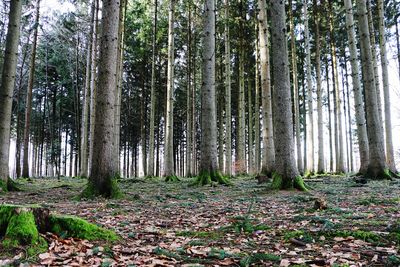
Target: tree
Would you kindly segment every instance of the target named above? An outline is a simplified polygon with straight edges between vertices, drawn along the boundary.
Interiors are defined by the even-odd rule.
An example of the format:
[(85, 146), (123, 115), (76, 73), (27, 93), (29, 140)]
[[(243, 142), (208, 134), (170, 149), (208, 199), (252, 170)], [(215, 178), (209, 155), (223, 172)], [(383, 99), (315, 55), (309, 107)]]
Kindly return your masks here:
[(383, 130), (381, 118), (379, 115), (378, 100), (373, 65), (371, 64), (372, 60), (371, 43), (367, 15), (366, 0), (357, 0), (358, 21), (359, 29), (361, 53), (361, 59), (363, 75), (362, 74), (363, 79), (365, 94), (366, 115), (368, 140), (369, 146), (369, 161), (367, 169), (364, 174), (365, 174), (366, 178), (375, 179), (382, 179), (389, 178), (390, 176), (387, 169), (384, 151), (383, 134)]
[(286, 33), (286, 24), (285, 5), (284, 1), (271, 1), (271, 21), (272, 49), (274, 52), (272, 56), (273, 65), (274, 87), (273, 95), (274, 99), (274, 113), (275, 159), (275, 172), (273, 176), (273, 187), (278, 189), (297, 188), (301, 190), (306, 190), (297, 168), (294, 153), (294, 142), (292, 122), (292, 111), (290, 87), (289, 68)]
[(260, 67), (262, 99), (262, 107), (263, 111), (262, 115), (263, 125), (262, 129), (263, 145), (263, 156), (261, 172), (267, 175), (271, 175), (275, 164), (275, 152), (273, 132), (272, 105), (271, 86), (269, 54), (268, 39), (268, 31), (267, 14), (265, 4), (265, 0), (258, 0), (258, 4), (259, 12), (258, 16), (259, 22), (259, 36), (260, 46), (259, 44), (260, 52)]
[(360, 160), (360, 168), (359, 172), (362, 173), (366, 171), (368, 166), (369, 158), (369, 152), (367, 132), (363, 98), (361, 85), (360, 83), (359, 70), (357, 50), (357, 45), (355, 35), (353, 16), (353, 9), (351, 0), (346, 0), (344, 1), (346, 12), (346, 26), (349, 44), (352, 82), (354, 97), (355, 114), (356, 118), (358, 140)]
[(91, 197), (100, 195), (106, 197), (116, 197), (120, 194), (115, 180), (118, 170), (115, 165), (114, 150), (113, 148), (115, 139), (114, 137), (115, 125), (114, 119), (115, 97), (115, 88), (117, 84), (117, 76), (119, 36), (119, 27), (120, 1), (114, 0), (104, 0), (103, 4), (102, 29), (99, 62), (99, 68), (95, 115), (93, 155), (89, 180), (87, 186), (81, 195), (84, 197)]
[(225, 143), (226, 150), (225, 161), (225, 172), (229, 177), (232, 173), (232, 125), (231, 102), (231, 63), (230, 44), (229, 21), (229, 0), (224, 0), (224, 17), (225, 21), (224, 26), (224, 39), (225, 59), (224, 64), (225, 62), (225, 120), (226, 130)]
[(25, 108), (24, 138), (23, 149), (23, 162), (22, 177), (29, 178), (29, 143), (30, 127), (30, 123), (32, 108), (32, 93), (34, 82), (35, 68), (35, 64), (37, 44), (39, 24), (40, 10), (40, 0), (37, 0), (36, 4), (35, 27), (33, 37), (33, 41), (31, 51), (31, 56), (29, 64), (29, 72), (28, 85), (26, 97)]
[(167, 81), (167, 93), (166, 116), (165, 140), (164, 163), (164, 176), (166, 177), (166, 181), (173, 181), (177, 179), (175, 175), (174, 162), (174, 148), (173, 144), (174, 126), (173, 120), (174, 112), (174, 50), (174, 20), (175, 4), (175, 0), (170, 0), (169, 12), (168, 33), (168, 58)]
[(382, 77), (384, 100), (385, 128), (385, 137), (386, 158), (389, 169), (394, 173), (396, 172), (394, 157), (393, 144), (392, 132), (391, 111), (390, 95), (389, 84), (388, 63), (386, 47), (385, 22), (384, 24), (384, 7), (383, 0), (378, 0), (377, 3), (378, 7), (379, 31), (379, 41), (380, 49), (381, 65)]
[(15, 1), (11, 1), (10, 6), (8, 26), (8, 30), (6, 38), (6, 43), (0, 88), (0, 168), (0, 189), (6, 190), (11, 188), (8, 181), (9, 171), (9, 161), (10, 139), (11, 118), (13, 89), (14, 89), (18, 56), (18, 45), (20, 33), (20, 24), (22, 4), (22, 0), (17, 0)]
[(197, 184), (204, 185), (214, 182), (218, 182), (224, 184), (228, 184), (228, 180), (222, 176), (218, 170), (217, 145), (217, 134), (216, 103), (215, 80), (215, 11), (215, 0), (206, 0), (205, 3), (203, 23), (204, 23), (203, 32), (202, 74), (201, 101), (201, 157), (199, 169), (199, 175), (196, 181)]

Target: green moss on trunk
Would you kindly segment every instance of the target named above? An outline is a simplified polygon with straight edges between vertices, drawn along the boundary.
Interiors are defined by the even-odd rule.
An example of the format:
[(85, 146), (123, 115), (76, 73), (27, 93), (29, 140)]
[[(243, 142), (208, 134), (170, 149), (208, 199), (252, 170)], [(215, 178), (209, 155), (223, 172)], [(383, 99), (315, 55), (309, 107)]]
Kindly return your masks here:
[(193, 184), (194, 185), (200, 185), (202, 186), (207, 185), (211, 185), (214, 183), (216, 183), (226, 185), (232, 185), (232, 184), (227, 177), (224, 177), (220, 172), (216, 171), (209, 173), (211, 172), (206, 171), (202, 171), (197, 177)]
[(114, 199), (121, 198), (123, 195), (119, 188), (117, 180), (117, 177), (112, 178), (114, 179), (110, 179), (109, 184), (106, 184), (102, 190), (101, 190), (95, 186), (91, 180), (89, 180), (85, 188), (80, 195), (80, 198), (83, 198), (92, 199), (99, 196), (104, 196), (102, 197)]
[(165, 177), (165, 182), (178, 182), (181, 180), (175, 175), (170, 175)]
[(391, 179), (395, 177), (393, 176), (392, 176), (391, 172), (388, 168), (378, 171), (370, 167), (363, 176), (367, 179), (374, 180), (393, 180)]
[(308, 190), (301, 176), (297, 176), (293, 179), (283, 179), (283, 177), (279, 174), (275, 172), (274, 172), (272, 177), (273, 177), (271, 188), (275, 190), (288, 190), (296, 188), (297, 189), (301, 191), (308, 191)]

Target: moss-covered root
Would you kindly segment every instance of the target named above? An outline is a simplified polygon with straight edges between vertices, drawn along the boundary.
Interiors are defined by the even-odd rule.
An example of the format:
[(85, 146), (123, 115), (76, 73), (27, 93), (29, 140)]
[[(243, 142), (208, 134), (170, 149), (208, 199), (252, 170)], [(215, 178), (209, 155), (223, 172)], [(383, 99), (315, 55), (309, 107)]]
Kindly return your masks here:
[(178, 182), (181, 180), (175, 175), (170, 175), (165, 177), (165, 182)]
[(232, 184), (227, 177), (224, 177), (221, 173), (217, 171), (212, 172), (202, 171), (197, 177), (193, 184), (194, 185), (198, 185), (202, 186), (207, 185), (212, 185), (215, 183), (221, 184), (224, 185), (232, 185)]
[(121, 198), (123, 195), (119, 188), (117, 180), (117, 178), (113, 178), (108, 181), (102, 185), (102, 188), (98, 188), (89, 178), (89, 180), (85, 188), (81, 193), (79, 197), (80, 198), (92, 199), (100, 196), (113, 199)]
[(119, 239), (118, 235), (117, 235), (112, 231), (97, 226), (77, 217), (71, 216), (52, 215), (49, 217), (50, 231), (58, 235), (65, 237), (74, 237), (82, 239), (93, 240), (100, 240), (115, 241)]
[(365, 172), (364, 176), (366, 179), (373, 180), (392, 180), (392, 178), (396, 178), (392, 175), (392, 172), (387, 168), (386, 168), (382, 170), (377, 170), (371, 167)]
[(0, 235), (5, 235), (2, 244), (5, 249), (11, 250), (23, 246), (27, 247), (27, 254), (30, 256), (43, 252), (47, 250), (47, 242), (40, 236), (36, 220), (35, 208), (25, 207), (20, 206), (2, 205), (0, 208)]
[(272, 176), (273, 178), (271, 188), (275, 190), (296, 189), (300, 190), (301, 191), (308, 191), (308, 189), (305, 184), (301, 176), (297, 176), (293, 179), (291, 178), (285, 179), (279, 174), (275, 172), (274, 172)]
[(3, 180), (0, 180), (0, 192), (17, 191), (15, 192), (21, 191), (19, 184), (12, 180), (13, 179), (8, 178), (7, 181), (7, 182)]

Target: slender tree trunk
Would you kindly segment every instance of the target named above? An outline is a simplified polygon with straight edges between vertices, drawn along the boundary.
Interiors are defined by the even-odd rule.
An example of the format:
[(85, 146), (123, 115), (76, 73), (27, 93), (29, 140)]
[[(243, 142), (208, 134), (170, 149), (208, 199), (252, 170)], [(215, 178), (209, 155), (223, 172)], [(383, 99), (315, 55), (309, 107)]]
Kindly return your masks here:
[(349, 81), (348, 77), (349, 77), (347, 66), (348, 61), (346, 55), (344, 57), (345, 64), (344, 68), (345, 74), (345, 79), (346, 91), (343, 91), (343, 96), (346, 101), (347, 105), (345, 105), (345, 112), (347, 111), (346, 116), (347, 114), (347, 119), (348, 129), (346, 126), (346, 128), (348, 132), (348, 143), (349, 141), (348, 150), (349, 150), (348, 155), (349, 166), (348, 167), (349, 172), (353, 172), (354, 171), (354, 167), (353, 162), (354, 162), (353, 157), (353, 146), (352, 125), (352, 121), (350, 109), (350, 94)]
[(386, 41), (384, 19), (384, 7), (383, 0), (377, 0), (378, 7), (379, 29), (379, 39), (380, 49), (381, 65), (383, 86), (384, 102), (385, 126), (385, 137), (386, 158), (387, 164), (389, 168), (392, 172), (397, 172), (395, 163), (394, 158), (393, 140), (392, 133), (391, 111), (390, 94), (389, 84), (388, 69), (388, 63), (386, 47)]
[(375, 80), (374, 82), (374, 71), (373, 67), (370, 63), (372, 59), (371, 43), (368, 25), (367, 11), (366, 4), (366, 0), (357, 0), (358, 18), (360, 39), (362, 68), (363, 72), (363, 79), (365, 91), (366, 114), (367, 126), (368, 124), (367, 130), (369, 146), (369, 162), (367, 170), (365, 174), (368, 178), (378, 179), (383, 178), (387, 178), (385, 174), (386, 168), (386, 162), (384, 150), (384, 140), (382, 123), (380, 119), (378, 105), (377, 106), (378, 99)]
[(92, 42), (91, 61), (92, 59), (91, 65), (90, 96), (90, 114), (89, 137), (89, 174), (90, 176), (91, 164), (93, 161), (94, 133), (96, 108), (97, 84), (96, 86), (97, 76), (96, 72), (97, 68), (97, 62), (98, 42), (98, 38), (97, 34), (98, 32), (99, 4), (99, 0), (95, 0), (95, 11)]
[(156, 46), (157, 22), (157, 14), (158, 0), (153, 0), (153, 4), (154, 8), (153, 13), (154, 18), (153, 23), (152, 49), (152, 54), (151, 77), (151, 92), (150, 123), (150, 127), (149, 132), (150, 130), (149, 143), (149, 150), (148, 171), (148, 176), (154, 176), (155, 172), (154, 171), (154, 157), (155, 129), (154, 125), (155, 121), (156, 97), (155, 81), (156, 79), (155, 74)]
[(307, 120), (308, 124), (306, 125), (307, 133), (307, 145), (308, 143), (307, 152), (307, 162), (306, 171), (313, 173), (314, 171), (314, 131), (313, 98), (313, 89), (311, 73), (311, 63), (310, 40), (309, 32), (308, 13), (308, 7), (307, 0), (304, 0), (304, 12), (305, 42), (306, 64), (307, 86)]
[(263, 142), (263, 153), (262, 168), (261, 172), (270, 176), (275, 167), (275, 148), (274, 144), (272, 110), (271, 80), (270, 76), (269, 47), (269, 36), (267, 18), (267, 14), (265, 4), (265, 0), (258, 0), (259, 14), (258, 13), (259, 25), (260, 56), (261, 74), (262, 107), (263, 109), (263, 126), (262, 130)]
[(247, 172), (250, 174), (254, 174), (254, 158), (253, 139), (253, 110), (252, 93), (251, 82), (252, 81), (248, 80), (248, 167), (249, 171)]
[(91, 19), (89, 35), (87, 47), (87, 53), (86, 70), (84, 95), (82, 116), (81, 135), (82, 136), (81, 141), (81, 154), (80, 159), (81, 157), (80, 176), (83, 177), (88, 177), (88, 128), (90, 96), (90, 74), (92, 59), (92, 52), (91, 54), (93, 42), (92, 40), (93, 36), (94, 21), (95, 9), (95, 0), (93, 0), (91, 7)]
[[(255, 60), (256, 64), (255, 69), (255, 115), (254, 113), (255, 120), (255, 124), (254, 128), (255, 134), (255, 141), (254, 139), (255, 147), (254, 152), (255, 156), (254, 169), (257, 175), (260, 171), (260, 163), (261, 159), (260, 146), (260, 95), (259, 72), (259, 42), (257, 38), (255, 41)], [(255, 32), (259, 31), (258, 30), (258, 23), (256, 20), (255, 27)]]
[(279, 189), (283, 189), (296, 187), (303, 190), (305, 189), (299, 177), (299, 173), (296, 165), (294, 149), (294, 142), (292, 118), (293, 115), (292, 110), (290, 86), (288, 53), (287, 46), (286, 32), (285, 3), (282, 1), (271, 1), (271, 23), (272, 49), (274, 52), (272, 56), (273, 63), (274, 88), (273, 92), (274, 104), (274, 126), (276, 165), (276, 172), (274, 175), (273, 186)]
[(318, 158), (317, 173), (325, 173), (324, 148), (324, 135), (323, 126), (324, 128), (323, 119), (323, 114), (322, 101), (323, 103), (322, 94), (321, 68), (320, 49), (321, 44), (320, 35), (320, 18), (319, 7), (316, 0), (314, 0), (314, 14), (315, 36), (315, 47), (316, 51), (315, 56), (315, 62), (317, 86), (317, 112), (318, 116), (317, 120), (318, 130)]
[(8, 30), (6, 38), (6, 44), (2, 72), (0, 88), (0, 145), (0, 188), (7, 191), (8, 178), (10, 174), (9, 171), (9, 161), (10, 139), (11, 118), (13, 90), (15, 85), (16, 69), (18, 57), (18, 46), (20, 34), (20, 24), (22, 4), (22, 0), (17, 0), (15, 1), (11, 1), (10, 6), (8, 26)]
[(187, 14), (188, 18), (187, 46), (187, 96), (186, 107), (187, 111), (186, 124), (186, 169), (185, 177), (191, 177), (193, 174), (192, 165), (191, 161), (193, 152), (193, 138), (194, 134), (193, 129), (193, 108), (192, 103), (193, 99), (192, 80), (192, 22), (192, 18), (191, 3), (188, 3), (188, 7)]
[(32, 92), (34, 80), (35, 65), (36, 51), (38, 34), (40, 10), (40, 0), (37, 0), (36, 7), (35, 27), (34, 31), (31, 55), (29, 66), (29, 73), (27, 93), (25, 107), (25, 113), (24, 134), (23, 157), (23, 164), (22, 177), (29, 177), (29, 156), (28, 158), (29, 150), (29, 139), (30, 123), (30, 119), (32, 107)]
[(398, 14), (395, 18), (395, 25), (396, 29), (395, 33), (396, 37), (397, 53), (398, 65), (399, 66), (398, 70), (399, 76), (399, 81), (400, 79), (400, 39), (399, 28), (398, 24), (399, 24), (398, 20), (400, 16), (400, 14)]
[(116, 169), (114, 149), (115, 135), (115, 97), (116, 99), (115, 88), (117, 85), (118, 49), (120, 42), (118, 34), (120, 9), (120, 2), (113, 0), (104, 1), (102, 23), (102, 33), (99, 62), (99, 69), (98, 84), (96, 100), (96, 111), (95, 118), (93, 155), (91, 169), (88, 186), (82, 194), (91, 196), (96, 195), (101, 195), (105, 197), (115, 197), (118, 192), (113, 180), (118, 173), (118, 169)]
[(170, 0), (169, 13), (168, 45), (168, 59), (167, 82), (167, 92), (166, 115), (165, 142), (164, 161), (164, 176), (166, 177), (175, 176), (174, 163), (174, 155), (173, 138), (174, 134), (173, 131), (174, 125), (173, 121), (174, 109), (174, 20), (175, 4), (175, 0)]
[(367, 169), (368, 164), (369, 160), (369, 149), (364, 106), (361, 84), (360, 85), (359, 65), (357, 60), (358, 56), (357, 51), (357, 45), (355, 35), (353, 16), (352, 4), (351, 0), (346, 0), (344, 1), (346, 12), (346, 24), (348, 39), (349, 41), (350, 59), (352, 75), (352, 84), (354, 96), (355, 113), (356, 119), (359, 151), (360, 159), (360, 168), (359, 172), (364, 173)]
[(229, 18), (229, 0), (224, 0), (224, 21), (225, 19), (224, 28), (224, 45), (225, 53), (224, 57), (225, 73), (225, 128), (226, 126), (225, 133), (225, 147), (226, 151), (225, 160), (225, 174), (229, 176), (232, 175), (232, 126), (231, 103), (231, 58), (230, 43)]
[(303, 166), (303, 159), (301, 147), (301, 141), (300, 118), (300, 114), (299, 91), (298, 83), (297, 66), (296, 43), (295, 35), (294, 22), (293, 13), (292, 0), (289, 0), (289, 13), (291, 44), (291, 57), (292, 77), (294, 101), (294, 122), (296, 142), (297, 160), (297, 166), (300, 173), (304, 173)]

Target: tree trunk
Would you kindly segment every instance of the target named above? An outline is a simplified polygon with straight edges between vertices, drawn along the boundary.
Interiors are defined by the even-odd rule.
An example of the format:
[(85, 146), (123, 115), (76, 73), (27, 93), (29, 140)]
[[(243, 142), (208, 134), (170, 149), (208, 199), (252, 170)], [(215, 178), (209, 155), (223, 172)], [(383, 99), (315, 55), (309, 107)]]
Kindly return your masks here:
[(82, 195), (85, 197), (92, 197), (97, 195), (101, 195), (105, 197), (116, 197), (119, 193), (115, 180), (118, 170), (115, 165), (114, 151), (115, 131), (115, 89), (117, 85), (117, 80), (118, 48), (119, 44), (118, 31), (119, 24), (120, 2), (113, 0), (104, 1), (102, 23), (102, 31), (99, 61), (99, 67), (98, 84), (96, 100), (96, 111), (95, 118), (93, 155), (90, 175), (88, 185)]
[(187, 57), (186, 55), (187, 63), (187, 92), (186, 107), (187, 111), (186, 122), (186, 171), (185, 176), (190, 178), (193, 174), (192, 165), (193, 143), (193, 138), (194, 134), (193, 129), (193, 108), (192, 103), (194, 95), (192, 89), (192, 41), (192, 18), (191, 3), (188, 3), (188, 7), (187, 14), (188, 18), (187, 35)]
[(345, 67), (346, 92), (346, 96), (344, 96), (347, 100), (347, 108), (346, 106), (347, 112), (348, 125), (349, 141), (349, 162), (350, 160), (349, 172), (353, 172), (354, 171), (354, 167), (353, 148), (353, 138), (352, 123), (352, 119), (350, 109), (350, 91), (348, 77), (349, 77), (347, 65), (348, 61), (346, 55), (345, 57)]
[[(254, 153), (255, 155), (254, 160), (254, 170), (257, 175), (260, 171), (260, 163), (261, 157), (260, 148), (260, 98), (259, 71), (259, 41), (257, 38), (255, 41), (255, 65), (256, 63), (255, 70), (255, 115), (254, 113), (255, 121), (255, 128), (254, 126), (255, 136), (254, 140), (255, 146)], [(259, 31), (258, 30), (258, 24), (256, 20), (255, 27), (255, 32)]]
[(175, 175), (174, 164), (174, 149), (173, 142), (174, 130), (173, 132), (174, 125), (173, 121), (174, 111), (174, 20), (175, 4), (175, 0), (170, 0), (169, 12), (168, 45), (168, 59), (167, 82), (167, 91), (166, 114), (165, 140), (164, 163), (164, 175), (167, 180), (174, 179)]
[(29, 66), (29, 73), (27, 93), (25, 107), (25, 113), (24, 134), (23, 157), (23, 164), (22, 177), (29, 177), (29, 156), (28, 158), (29, 150), (29, 141), (30, 123), (30, 119), (32, 107), (32, 92), (34, 80), (35, 68), (35, 63), (37, 43), (39, 23), (40, 9), (40, 0), (37, 0), (36, 7), (35, 27), (34, 32), (30, 61)]
[(271, 1), (271, 21), (272, 49), (274, 52), (272, 57), (273, 63), (274, 88), (273, 92), (274, 96), (274, 134), (275, 138), (276, 171), (273, 176), (273, 187), (279, 189), (293, 188), (294, 187), (305, 190), (304, 185), (298, 171), (296, 164), (294, 150), (294, 138), (293, 133), (291, 95), (290, 88), (289, 68), (286, 33), (286, 26), (285, 3), (282, 1)]
[(254, 174), (254, 159), (253, 140), (253, 111), (251, 83), (250, 79), (248, 82), (248, 173), (250, 174)]
[(215, 0), (205, 0), (203, 24), (204, 22), (203, 35), (202, 71), (201, 104), (201, 150), (200, 173), (197, 179), (196, 183), (203, 185), (208, 184), (214, 181), (222, 183), (227, 183), (224, 177), (222, 177), (218, 170), (217, 145), (216, 95), (215, 86), (215, 18), (216, 14), (215, 9)]
[(15, 1), (11, 1), (10, 6), (8, 28), (4, 58), (0, 88), (0, 143), (0, 188), (4, 190), (8, 189), (9, 165), (10, 136), (11, 120), (12, 104), (13, 90), (15, 85), (16, 69), (18, 57), (18, 46), (20, 34), (20, 24), (22, 4), (22, 0), (17, 0)]
[(323, 126), (324, 128), (323, 119), (323, 110), (322, 106), (323, 98), (322, 100), (321, 75), (321, 71), (320, 48), (320, 42), (321, 44), (320, 35), (320, 18), (319, 7), (316, 0), (314, 0), (314, 14), (315, 36), (315, 50), (316, 48), (315, 57), (316, 78), (317, 82), (317, 111), (318, 117), (317, 121), (318, 133), (318, 159), (317, 172), (321, 174), (325, 172), (324, 151), (324, 135)]
[(296, 46), (295, 31), (293, 13), (292, 0), (289, 0), (289, 9), (290, 7), (289, 14), (290, 25), (291, 47), (291, 57), (292, 77), (294, 100), (294, 122), (296, 142), (297, 160), (297, 166), (300, 173), (304, 173), (303, 164), (303, 159), (301, 147), (301, 141), (300, 118), (300, 114), (299, 91), (298, 81), (297, 68), (297, 63)]
[(359, 172), (364, 173), (367, 169), (369, 158), (369, 149), (367, 133), (365, 112), (364, 108), (364, 104), (361, 85), (360, 82), (359, 69), (357, 50), (357, 45), (355, 35), (353, 16), (352, 4), (351, 0), (346, 0), (344, 1), (346, 12), (346, 25), (349, 44), (352, 82), (354, 97), (355, 112), (357, 128), (357, 133), (359, 150), (360, 160), (360, 167)]
[(231, 103), (231, 62), (230, 45), (229, 18), (229, 0), (224, 0), (224, 17), (225, 21), (224, 26), (224, 42), (225, 56), (224, 54), (225, 60), (224, 62), (225, 66), (225, 124), (226, 128), (225, 145), (226, 150), (225, 161), (225, 174), (229, 176), (233, 175), (232, 174), (232, 126)]
[(386, 171), (386, 165), (384, 149), (384, 140), (382, 123), (379, 115), (377, 91), (375, 86), (373, 65), (369, 64), (372, 60), (371, 43), (368, 25), (367, 11), (366, 4), (366, 0), (357, 0), (358, 17), (360, 40), (361, 54), (361, 58), (363, 74), (363, 79), (365, 91), (366, 115), (367, 125), (368, 125), (367, 129), (369, 148), (369, 161), (367, 170), (365, 173), (366, 177), (376, 179), (387, 178)]
[(275, 148), (274, 144), (272, 112), (271, 80), (270, 75), (269, 49), (268, 44), (269, 35), (268, 31), (267, 14), (265, 4), (265, 0), (258, 0), (259, 14), (258, 13), (259, 25), (260, 56), (261, 74), (261, 83), (263, 116), (263, 126), (262, 130), (263, 142), (263, 153), (262, 168), (261, 172), (270, 176), (275, 167)]
[(307, 160), (306, 172), (310, 173), (314, 173), (314, 133), (313, 98), (313, 89), (311, 73), (311, 62), (310, 39), (309, 33), (308, 12), (308, 7), (307, 0), (304, 0), (304, 23), (305, 31), (304, 35), (305, 41), (306, 65), (307, 85), (307, 123), (306, 127), (307, 133), (307, 156), (306, 154)]
[(155, 121), (156, 97), (155, 82), (156, 77), (155, 70), (156, 48), (156, 44), (157, 24), (157, 12), (158, 0), (153, 0), (154, 9), (153, 14), (154, 18), (153, 23), (152, 49), (152, 54), (151, 77), (151, 95), (150, 120), (150, 124), (149, 149), (148, 169), (147, 173), (151, 178), (155, 174), (154, 170), (154, 166), (155, 134), (155, 129), (154, 125)]
[(81, 153), (80, 177), (88, 177), (88, 122), (90, 98), (90, 74), (91, 66), (92, 58), (91, 60), (92, 52), (91, 54), (93, 43), (93, 39), (92, 41), (93, 35), (94, 22), (95, 8), (96, 10), (95, 4), (96, 0), (93, 0), (91, 7), (91, 19), (90, 28), (87, 47), (86, 75), (85, 76), (85, 89), (83, 103), (82, 119), (81, 132), (82, 132), (81, 137)]
[(385, 126), (385, 137), (386, 159), (388, 167), (393, 173), (397, 172), (395, 163), (394, 158), (393, 142), (392, 133), (391, 111), (390, 94), (389, 84), (388, 69), (388, 63), (386, 47), (386, 41), (384, 19), (384, 7), (383, 0), (377, 0), (378, 7), (379, 29), (379, 39), (380, 49), (381, 65), (383, 86), (384, 102)]

